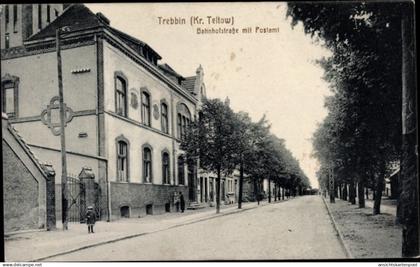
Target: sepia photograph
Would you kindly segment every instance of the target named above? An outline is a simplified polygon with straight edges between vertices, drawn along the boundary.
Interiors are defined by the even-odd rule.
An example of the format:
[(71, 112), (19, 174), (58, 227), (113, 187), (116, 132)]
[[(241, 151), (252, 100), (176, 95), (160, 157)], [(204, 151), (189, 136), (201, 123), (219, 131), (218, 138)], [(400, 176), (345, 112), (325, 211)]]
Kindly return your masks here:
[(2, 186), (3, 262), (27, 262), (43, 264), (110, 262), (259, 261), (297, 262), (344, 261), (407, 262), (403, 267), (416, 267), (419, 261), (419, 204), (415, 2), (410, 0), (384, 1), (233, 2), (114, 3), (5, 3), (0, 5), (2, 146)]

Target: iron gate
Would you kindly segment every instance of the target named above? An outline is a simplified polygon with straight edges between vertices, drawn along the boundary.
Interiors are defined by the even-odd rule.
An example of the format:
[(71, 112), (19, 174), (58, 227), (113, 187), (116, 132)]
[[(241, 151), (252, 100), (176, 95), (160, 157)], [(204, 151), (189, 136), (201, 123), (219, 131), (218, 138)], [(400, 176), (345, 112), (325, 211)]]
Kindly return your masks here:
[(83, 223), (85, 222), (85, 218), (87, 206), (87, 199), (91, 199), (91, 196), (87, 196), (86, 194), (93, 194), (94, 204), (93, 204), (96, 214), (97, 220), (101, 220), (101, 205), (100, 201), (101, 197), (101, 189), (98, 183), (94, 182), (93, 184), (93, 188), (86, 188), (88, 185), (80, 181), (80, 179), (73, 177), (67, 177), (68, 187), (68, 212), (67, 214), (69, 222), (76, 222)]

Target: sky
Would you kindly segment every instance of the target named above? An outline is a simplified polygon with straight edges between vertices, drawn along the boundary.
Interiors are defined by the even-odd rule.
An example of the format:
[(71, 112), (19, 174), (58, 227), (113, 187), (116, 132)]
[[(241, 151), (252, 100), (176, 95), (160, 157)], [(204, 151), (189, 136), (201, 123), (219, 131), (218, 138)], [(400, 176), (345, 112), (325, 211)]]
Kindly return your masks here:
[[(166, 63), (183, 76), (193, 76), (199, 64), (204, 68), (204, 78), (208, 97), (224, 99), (229, 96), (231, 108), (235, 111), (247, 111), (253, 120), (257, 121), (265, 114), (271, 125), (271, 132), (281, 138), (285, 139), (286, 146), (299, 161), (301, 167), (310, 180), (312, 187), (318, 188), (316, 173), (319, 167), (317, 160), (311, 157), (312, 149), (311, 138), (318, 125), (327, 114), (324, 104), (324, 96), (329, 95), (328, 84), (322, 80), (323, 70), (314, 61), (329, 55), (329, 51), (312, 41), (310, 37), (304, 34), (301, 23), (291, 28), (290, 18), (286, 19), (286, 3), (263, 2), (261, 3), (136, 3), (114, 4), (87, 4), (93, 13), (101, 12), (110, 20), (112, 26), (145, 42), (162, 56), (160, 63)], [(197, 34), (197, 28), (220, 28), (230, 28), (234, 27), (239, 30), (239, 34)], [(208, 24), (208, 16), (215, 18), (233, 18), (233, 25), (217, 24)], [(163, 24), (164, 19), (185, 19), (185, 24)], [(255, 33), (255, 27), (277, 29), (271, 33)], [(203, 25), (190, 25), (191, 17), (203, 18)], [(253, 33), (242, 33), (242, 28), (251, 27)]]

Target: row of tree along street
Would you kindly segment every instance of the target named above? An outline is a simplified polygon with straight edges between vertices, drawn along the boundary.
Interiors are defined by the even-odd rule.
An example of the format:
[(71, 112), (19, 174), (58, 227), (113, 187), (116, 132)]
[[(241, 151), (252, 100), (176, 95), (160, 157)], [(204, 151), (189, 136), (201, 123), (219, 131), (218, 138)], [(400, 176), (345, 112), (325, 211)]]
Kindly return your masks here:
[(407, 257), (419, 255), (418, 179), (417, 166), (417, 136), (414, 32), (413, 2), (380, 2), (303, 3), (288, 3), (288, 16), (292, 18), (292, 26), (302, 21), (305, 32), (333, 52), (331, 57), (318, 61), (325, 71), (325, 80), (329, 83), (332, 94), (326, 98), (325, 105), (329, 113), (313, 135), (314, 155), (321, 165), (318, 175), (321, 188), (334, 194), (335, 189), (330, 188), (329, 173), (332, 172), (335, 186), (342, 190), (346, 199), (355, 204), (357, 195), (359, 208), (365, 207), (364, 189), (369, 188), (374, 191), (374, 201), (373, 214), (379, 214), (385, 177), (395, 165), (400, 166), (400, 191), (397, 210), (398, 221), (403, 225), (403, 240), (402, 255)]
[(220, 211), (221, 176), (231, 175), (235, 169), (239, 169), (240, 173), (239, 182), (238, 208), (241, 208), (244, 176), (253, 181), (255, 198), (260, 202), (261, 198), (263, 180), (267, 178), (269, 182), (268, 195), (271, 202), (271, 186), (273, 182), (277, 193), (282, 188), (287, 190), (291, 195), (302, 194), (310, 185), (308, 179), (301, 169), (298, 162), (287, 148), (283, 140), (270, 133), (270, 125), (264, 116), (257, 122), (253, 122), (247, 113), (242, 112), (236, 113), (230, 108), (228, 99), (224, 102), (219, 99), (205, 99), (198, 119), (191, 123), (182, 139), (181, 148), (186, 152), (187, 160), (195, 164), (199, 164), (202, 169), (216, 174), (216, 212)]

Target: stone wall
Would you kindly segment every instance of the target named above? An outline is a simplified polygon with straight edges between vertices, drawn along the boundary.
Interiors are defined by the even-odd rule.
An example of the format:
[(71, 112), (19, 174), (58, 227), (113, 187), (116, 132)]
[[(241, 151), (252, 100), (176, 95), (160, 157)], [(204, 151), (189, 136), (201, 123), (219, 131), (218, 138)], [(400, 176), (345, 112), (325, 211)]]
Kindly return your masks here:
[(121, 218), (121, 207), (128, 206), (129, 210), (129, 216), (132, 218), (136, 218), (146, 216), (146, 205), (152, 205), (152, 214), (161, 214), (166, 212), (165, 208), (165, 204), (169, 204), (170, 212), (175, 212), (175, 207), (173, 201), (174, 192), (182, 192), (187, 206), (188, 206), (188, 186), (159, 185), (151, 184), (123, 183), (111, 182), (110, 194), (111, 198), (111, 219), (115, 220)]
[(38, 203), (39, 187), (38, 183), (23, 163), (12, 150), (7, 143), (3, 141), (2, 143), (3, 157), (3, 191), (4, 225), (4, 229), (5, 233), (22, 230), (35, 229), (39, 229), (39, 212), (40, 208)]

